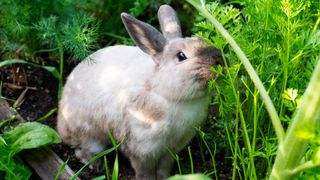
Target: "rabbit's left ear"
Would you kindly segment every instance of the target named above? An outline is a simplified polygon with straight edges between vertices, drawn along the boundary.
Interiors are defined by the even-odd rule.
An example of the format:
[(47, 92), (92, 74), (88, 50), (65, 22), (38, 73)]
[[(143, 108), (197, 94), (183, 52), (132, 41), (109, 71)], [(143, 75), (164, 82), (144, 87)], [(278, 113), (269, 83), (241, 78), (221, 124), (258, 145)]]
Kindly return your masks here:
[(131, 37), (139, 48), (146, 53), (152, 56), (156, 56), (163, 51), (164, 47), (166, 43), (166, 39), (164, 37), (160, 32), (150, 25), (141, 21), (140, 21), (126, 13), (121, 13), (121, 17), (127, 31)]

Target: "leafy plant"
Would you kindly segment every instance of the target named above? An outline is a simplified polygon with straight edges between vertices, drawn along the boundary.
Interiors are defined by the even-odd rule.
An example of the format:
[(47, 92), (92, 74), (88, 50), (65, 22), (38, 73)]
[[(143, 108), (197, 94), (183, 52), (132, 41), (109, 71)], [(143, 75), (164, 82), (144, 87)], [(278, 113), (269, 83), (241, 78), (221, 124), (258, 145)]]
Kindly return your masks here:
[(169, 178), (167, 179), (170, 180), (208, 180), (212, 179), (208, 177), (208, 176), (200, 174), (194, 174), (190, 175), (176, 175)]
[(20, 124), (15, 128), (0, 135), (0, 171), (5, 172), (5, 179), (13, 179), (17, 180), (22, 179), (27, 179), (31, 176), (31, 172), (22, 162), (22, 161), (15, 155), (25, 149), (31, 149), (55, 143), (60, 143), (61, 141), (59, 135), (52, 129), (45, 125), (35, 122), (24, 123)]
[[(206, 4), (202, 1), (189, 0), (188, 2), (195, 6), (198, 10), (208, 21), (202, 21), (197, 24), (197, 35), (205, 39), (210, 43), (220, 49), (224, 58), (230, 61), (232, 67), (226, 67), (226, 74), (218, 73), (221, 79), (219, 85), (214, 81), (209, 84), (209, 89), (214, 89), (217, 93), (214, 97), (214, 101), (218, 102), (221, 121), (225, 121), (226, 138), (232, 155), (233, 165), (232, 179), (238, 177), (246, 179), (261, 179), (269, 176), (271, 172), (276, 144), (272, 139), (277, 135), (280, 150), (276, 162), (274, 166), (280, 178), (289, 178), (302, 173), (306, 169), (316, 167), (317, 163), (308, 162), (299, 166), (302, 156), (306, 160), (311, 159), (310, 154), (317, 154), (317, 149), (314, 143), (315, 131), (306, 127), (313, 127), (318, 116), (314, 113), (314, 118), (304, 125), (294, 125), (296, 121), (302, 123), (304, 118), (298, 113), (305, 108), (311, 109), (309, 103), (300, 106), (297, 98), (304, 92), (312, 73), (319, 70), (314, 70), (319, 58), (320, 47), (314, 38), (318, 37), (319, 12), (319, 3), (308, 1), (271, 1), (265, 0), (253, 1), (247, 0), (239, 2), (231, 0), (228, 4), (212, 3)], [(291, 129), (297, 129), (312, 136), (306, 139), (293, 138), (297, 130)], [(273, 130), (266, 112), (269, 113), (274, 128)], [(306, 72), (301, 70), (301, 66), (308, 67)], [(315, 103), (311, 108), (319, 108), (319, 104)], [(284, 133), (284, 128), (289, 127), (287, 134)], [(310, 83), (309, 88), (317, 84)], [(307, 144), (298, 144), (299, 140)], [(279, 161), (285, 163), (278, 166)], [(302, 145), (296, 149), (295, 145)], [(304, 145), (311, 145), (310, 149)], [(291, 151), (285, 148), (295, 149)], [(238, 47), (237, 42), (243, 50)], [(263, 110), (265, 105), (267, 111)], [(286, 156), (285, 161), (282, 156)], [(314, 89), (313, 94), (317, 93)], [(212, 133), (209, 129), (208, 134)], [(243, 66), (248, 73), (244, 71)], [(298, 172), (296, 175), (293, 171)], [(307, 149), (300, 149), (302, 147)]]

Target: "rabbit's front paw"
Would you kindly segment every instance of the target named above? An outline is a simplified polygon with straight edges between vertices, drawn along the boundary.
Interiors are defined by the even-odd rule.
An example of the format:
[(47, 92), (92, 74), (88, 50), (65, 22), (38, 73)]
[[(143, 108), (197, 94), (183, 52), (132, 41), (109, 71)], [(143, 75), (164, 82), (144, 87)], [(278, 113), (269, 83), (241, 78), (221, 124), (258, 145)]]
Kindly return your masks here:
[[(78, 147), (75, 151), (75, 156), (84, 164), (88, 163), (89, 161), (95, 154), (85, 149), (79, 148)], [(90, 163), (88, 167), (91, 169), (95, 170), (97, 172), (102, 172), (103, 170), (103, 164), (101, 159), (98, 159), (94, 161), (95, 162)]]

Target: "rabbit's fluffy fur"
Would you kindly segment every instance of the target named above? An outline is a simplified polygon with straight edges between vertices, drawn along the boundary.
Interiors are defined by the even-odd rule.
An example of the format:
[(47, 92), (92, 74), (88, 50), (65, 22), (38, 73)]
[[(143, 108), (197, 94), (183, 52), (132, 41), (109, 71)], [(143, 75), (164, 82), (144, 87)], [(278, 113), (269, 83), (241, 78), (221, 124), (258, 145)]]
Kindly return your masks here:
[[(162, 18), (159, 14), (163, 35), (149, 25), (137, 20), (126, 14), (122, 14), (122, 18), (130, 35), (135, 41), (138, 47), (118, 45), (102, 49), (92, 54), (83, 62), (78, 65), (69, 76), (64, 88), (59, 108), (57, 128), (64, 142), (76, 147), (76, 156), (85, 162), (94, 155), (104, 150), (109, 142), (107, 133), (111, 131), (115, 139), (119, 141), (125, 136), (124, 142), (119, 149), (129, 158), (136, 175), (136, 179), (164, 179), (169, 176), (173, 161), (169, 151), (178, 152), (190, 141), (195, 134), (195, 127), (199, 126), (205, 120), (207, 113), (208, 95), (206, 86), (212, 75), (208, 67), (222, 64), (220, 55), (215, 48), (203, 45), (204, 42), (196, 38), (184, 38), (178, 37), (180, 32), (170, 30), (166, 32), (165, 23), (169, 21), (180, 28), (179, 23), (172, 8), (164, 4)], [(178, 52), (184, 52), (187, 59), (180, 62), (177, 56)], [(166, 20), (166, 11), (170, 16)]]

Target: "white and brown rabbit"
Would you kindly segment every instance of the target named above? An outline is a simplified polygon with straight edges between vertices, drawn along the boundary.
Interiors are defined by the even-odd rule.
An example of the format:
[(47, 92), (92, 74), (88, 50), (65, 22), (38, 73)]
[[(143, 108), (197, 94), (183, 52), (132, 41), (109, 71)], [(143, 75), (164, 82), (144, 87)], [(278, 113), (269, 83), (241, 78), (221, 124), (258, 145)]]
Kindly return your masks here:
[(88, 57), (92, 63), (84, 62), (80, 63), (69, 76), (64, 88), (59, 108), (57, 128), (64, 142), (76, 147), (76, 156), (85, 162), (94, 155), (102, 151), (110, 141), (107, 134), (110, 131), (118, 142), (125, 136), (124, 142), (119, 149), (128, 157), (135, 171), (137, 180), (144, 180), (164, 179), (169, 175), (173, 164), (173, 160), (169, 151), (180, 152), (195, 135), (195, 127), (199, 126), (206, 119), (209, 100), (209, 95), (207, 91), (207, 83), (213, 75), (208, 68), (223, 63), (219, 52), (216, 48), (205, 45), (203, 41), (197, 38), (182, 38), (179, 20), (174, 10), (169, 5), (162, 5), (158, 13), (162, 34), (150, 25), (140, 21), (125, 13), (120, 14), (126, 29), (138, 47), (119, 45), (109, 47), (99, 50)]

